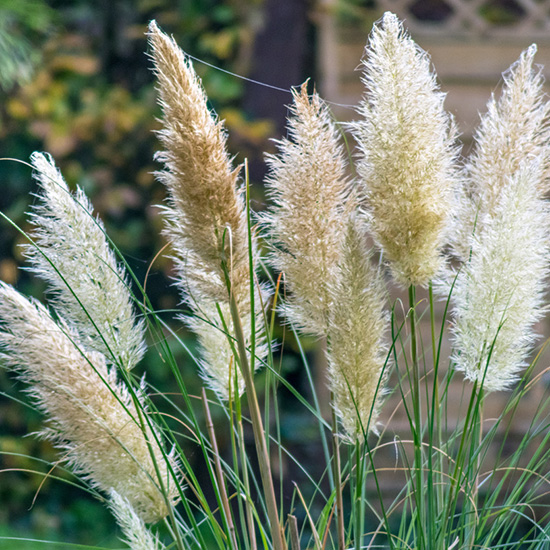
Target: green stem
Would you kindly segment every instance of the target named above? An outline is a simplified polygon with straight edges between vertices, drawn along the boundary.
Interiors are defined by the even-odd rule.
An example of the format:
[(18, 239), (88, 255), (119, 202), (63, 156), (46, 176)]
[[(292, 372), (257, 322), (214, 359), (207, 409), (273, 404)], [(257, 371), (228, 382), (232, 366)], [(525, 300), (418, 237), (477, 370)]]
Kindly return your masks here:
[(366, 478), (365, 467), (365, 459), (364, 446), (357, 440), (355, 447), (355, 475), (356, 479), (355, 488), (355, 500), (354, 504), (355, 514), (355, 546), (356, 550), (361, 550), (363, 547), (363, 536), (365, 529), (365, 511), (364, 506)]
[(291, 550), (300, 550), (300, 540), (298, 528), (297, 520), (296, 516), (289, 514), (288, 517), (289, 532), (290, 534)]
[(248, 471), (248, 464), (246, 458), (246, 453), (242, 417), (239, 410), (238, 419), (239, 441), (239, 448), (241, 456), (243, 483), (246, 493), (246, 517), (248, 528), (248, 536), (251, 550), (257, 550), (257, 546), (255, 526), (252, 506), (250, 500), (250, 485)]
[(262, 419), (247, 354), (244, 334), (236, 300), (234, 294), (230, 291), (230, 310), (234, 328), (241, 371), (244, 379), (249, 405), (262, 484), (264, 490), (274, 550), (286, 550), (286, 546), (282, 535), (269, 458)]
[(463, 466), (464, 454), (468, 437), (472, 433), (472, 429), (470, 425), (471, 420), (475, 414), (474, 410), (477, 392), (478, 381), (474, 383), (468, 407), (458, 450), (455, 456), (455, 466), (450, 477), (449, 495), (447, 508), (443, 519), (451, 517), (452, 512), (456, 507), (458, 501), (462, 480), (464, 465)]
[(424, 498), (423, 494), (424, 490), (422, 456), (422, 428), (421, 405), (420, 375), (419, 368), (417, 344), (417, 337), (416, 314), (415, 306), (416, 298), (415, 285), (409, 286), (409, 310), (410, 338), (412, 373), (412, 380), (411, 395), (413, 402), (414, 430), (413, 434), (414, 446), (414, 453), (415, 499), (417, 508), (416, 515), (418, 550), (423, 550), (425, 546), (424, 517)]
[[(332, 406), (332, 431), (333, 453), (333, 465), (336, 496), (337, 531), (338, 535), (338, 550), (345, 550), (345, 531), (344, 522), (343, 499), (341, 479), (341, 469), (340, 454), (337, 427), (337, 421), (335, 408)], [(331, 399), (334, 404), (334, 397), (332, 394)]]
[(471, 482), (473, 484), (470, 504), (471, 510), (470, 518), (466, 518), (466, 524), (470, 533), (467, 538), (470, 542), (470, 547), (474, 547), (476, 535), (477, 522), (474, 520), (478, 510), (479, 492), (478, 488), (479, 482), (479, 476), (481, 467), (482, 455), (481, 451), (483, 440), (483, 387), (480, 387), (478, 395), (478, 405), (476, 413), (477, 418), (474, 424), (473, 441), (476, 446), (475, 453), (474, 471)]
[[(434, 543), (436, 539), (436, 535), (434, 530), (437, 522), (437, 515), (443, 503), (443, 484), (441, 476), (441, 472), (443, 472), (443, 464), (441, 448), (442, 440), (442, 430), (440, 418), (439, 373), (439, 356), (436, 344), (435, 318), (433, 288), (431, 281), (429, 287), (429, 302), (433, 368), (433, 388), (431, 408), (427, 408), (430, 415), (428, 420), (429, 424), (428, 475), (428, 504), (427, 517), (431, 519), (428, 522), (428, 540)], [(438, 451), (436, 455), (436, 465), (434, 473), (434, 425), (437, 418), (437, 434), (435, 442), (435, 446)], [(436, 474), (434, 479), (435, 472), (440, 472)]]
[(202, 398), (208, 433), (212, 448), (212, 453), (218, 485), (218, 489), (223, 510), (225, 515), (226, 523), (232, 547), (237, 550), (238, 546), (236, 538), (235, 529), (232, 518), (231, 509), (227, 495), (223, 471), (221, 464), (213, 423), (205, 390), (203, 386), (202, 391)]

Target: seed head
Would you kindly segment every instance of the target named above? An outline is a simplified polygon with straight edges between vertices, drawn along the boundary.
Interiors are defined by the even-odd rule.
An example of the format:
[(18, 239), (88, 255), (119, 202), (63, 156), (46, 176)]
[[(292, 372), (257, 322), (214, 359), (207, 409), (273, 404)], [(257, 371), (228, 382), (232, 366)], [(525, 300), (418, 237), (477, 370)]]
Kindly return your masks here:
[(284, 273), (286, 286), (290, 292), (284, 310), (287, 317), (307, 332), (320, 336), (326, 335), (331, 304), (328, 285), (335, 276), (345, 231), (345, 214), (356, 204), (349, 200), (350, 186), (345, 173), (345, 163), (337, 129), (326, 107), (316, 93), (309, 99), (305, 84), (300, 92), (294, 91), (294, 103), (288, 125), (290, 138), (278, 141), (279, 155), (268, 157), (270, 172), (267, 183), (274, 205), (264, 219), (268, 228), (272, 246), (271, 262), (274, 267)]
[(344, 431), (343, 436), (350, 443), (362, 440), (372, 431), (376, 431), (376, 424), (383, 398), (387, 376), (387, 353), (385, 338), (388, 322), (387, 314), (384, 308), (386, 300), (385, 284), (380, 269), (371, 263), (371, 253), (367, 250), (365, 227), (358, 217), (349, 220), (337, 273), (330, 287), (332, 306), (329, 319), (329, 371), (330, 387), (334, 395), (334, 405)]
[[(247, 219), (242, 188), (238, 183), (240, 168), (233, 169), (227, 150), (225, 132), (222, 125), (208, 109), (206, 96), (191, 63), (173, 40), (159, 30), (154, 20), (150, 25), (149, 35), (163, 116), (163, 128), (158, 134), (164, 149), (156, 158), (164, 163), (165, 169), (157, 174), (168, 190), (168, 206), (164, 210), (166, 222), (165, 235), (171, 244), (179, 277), (178, 283), (195, 317), (188, 322), (197, 334), (203, 348), (202, 373), (207, 383), (224, 399), (230, 398), (230, 387), (234, 386), (235, 361), (228, 342), (234, 339), (231, 323), (227, 323), (230, 333), (226, 335), (218, 313), (218, 305), (227, 312), (229, 301), (228, 281), (242, 318), (248, 348), (255, 339), (256, 366), (260, 364), (267, 353), (262, 307), (267, 299), (266, 289), (254, 285), (254, 309), (251, 304), (250, 278), (255, 276), (250, 272), (249, 253), (257, 258), (256, 238), (253, 234), (249, 251)], [(239, 371), (237, 388), (244, 389)], [(254, 331), (251, 323), (254, 317)]]
[[(107, 493), (113, 489), (129, 501), (144, 522), (155, 522), (167, 516), (169, 506), (180, 498), (170, 471), (177, 469), (175, 459), (162, 450), (159, 433), (139, 414), (145, 410), (142, 403), (139, 410), (128, 390), (117, 380), (115, 368), (108, 366), (105, 356), (99, 352), (87, 350), (79, 339), (79, 335), (62, 320), (57, 323), (45, 307), (35, 301), (30, 301), (6, 284), (0, 282), (0, 357), (6, 365), (16, 370), (22, 379), (29, 384), (28, 392), (39, 408), (47, 417), (47, 427), (40, 432), (42, 436), (53, 441), (62, 453), (62, 458), (75, 472), (93, 486)], [(157, 476), (154, 461), (157, 465), (161, 478)], [(137, 394), (139, 399), (143, 399), (143, 390)]]
[(94, 215), (92, 206), (82, 189), (78, 188), (73, 195), (51, 157), (40, 153), (34, 153), (31, 157), (36, 179), (40, 187), (39, 202), (32, 207), (31, 220), (34, 229), (31, 235), (34, 242), (25, 246), (25, 254), (31, 265), (31, 271), (47, 282), (56, 310), (77, 332), (88, 348), (101, 352), (112, 363), (130, 369), (138, 363), (145, 351), (144, 324), (135, 318), (129, 286), (125, 269), (117, 263), (116, 258), (108, 243), (103, 223)]
[(363, 119), (351, 125), (359, 148), (357, 169), (366, 199), (370, 228), (397, 281), (404, 286), (427, 284), (437, 272), (441, 264), (441, 248), (445, 242), (447, 226), (450, 219), (451, 197), (456, 177), (453, 166), (457, 152), (455, 144), (456, 132), (452, 119), (443, 109), (444, 94), (439, 91), (427, 54), (420, 49), (405, 32), (400, 21), (392, 13), (386, 13), (379, 25), (374, 26), (362, 64), (363, 80), (366, 90), (359, 108)]
[(515, 382), (536, 337), (533, 328), (544, 312), (543, 304), (550, 251), (550, 210), (541, 193), (543, 174), (539, 160), (522, 162), (500, 191), (498, 203), (480, 219), (483, 230), (473, 234), (470, 257), (458, 274), (453, 292), (455, 323), (455, 361), (458, 369), (463, 371), (468, 379), (479, 383), (488, 391), (508, 389)]

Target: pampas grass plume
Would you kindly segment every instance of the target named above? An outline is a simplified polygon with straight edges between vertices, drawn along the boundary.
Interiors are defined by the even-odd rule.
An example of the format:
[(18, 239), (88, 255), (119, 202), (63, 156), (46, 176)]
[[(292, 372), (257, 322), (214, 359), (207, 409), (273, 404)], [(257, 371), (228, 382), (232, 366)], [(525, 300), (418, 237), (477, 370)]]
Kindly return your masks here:
[(481, 220), (483, 231), (474, 233), (469, 260), (458, 273), (453, 294), (455, 321), (454, 330), (456, 367), (465, 373), (467, 379), (476, 381), (488, 391), (507, 390), (517, 380), (535, 338), (533, 326), (544, 315), (545, 280), (548, 274), (548, 264), (550, 257), (550, 209), (541, 192), (545, 171), (541, 166), (541, 158), (521, 163), (501, 190), (498, 204)]
[(360, 106), (361, 120), (351, 125), (359, 148), (357, 168), (366, 198), (371, 230), (386, 259), (396, 280), (403, 286), (427, 284), (439, 270), (442, 261), (440, 252), (445, 241), (451, 208), (451, 197), (455, 179), (453, 164), (457, 153), (455, 142), (456, 132), (453, 122), (443, 108), (444, 95), (439, 90), (428, 57), (406, 34), (401, 23), (394, 14), (386, 13), (380, 24), (374, 26), (363, 62), (363, 80), (366, 90)]
[(326, 106), (315, 93), (309, 98), (305, 83), (299, 91), (294, 91), (294, 101), (288, 125), (290, 138), (278, 141), (279, 155), (267, 157), (271, 169), (267, 182), (275, 204), (264, 218), (272, 241), (272, 265), (285, 274), (285, 281), (290, 293), (283, 307), (286, 317), (307, 333), (328, 339), (329, 386), (334, 396), (334, 405), (343, 429), (342, 437), (352, 443), (366, 436), (375, 426), (384, 384), (383, 370), (385, 355), (383, 342), (386, 323), (384, 310), (385, 294), (383, 280), (378, 270), (371, 265), (366, 246), (365, 228), (357, 214), (358, 200), (346, 177), (345, 163), (337, 129)]
[(285, 282), (290, 292), (283, 310), (288, 319), (307, 332), (319, 336), (326, 335), (331, 302), (328, 286), (335, 276), (340, 256), (341, 244), (344, 238), (346, 211), (356, 204), (349, 200), (350, 185), (346, 178), (344, 157), (339, 141), (338, 131), (326, 107), (316, 93), (309, 99), (305, 83), (299, 91), (293, 91), (294, 102), (288, 124), (290, 139), (283, 139), (278, 142), (279, 154), (267, 157), (270, 170), (267, 183), (274, 205), (264, 219), (267, 225), (272, 245), (271, 263), (274, 267), (285, 274)]
[(165, 546), (147, 528), (143, 521), (135, 511), (129, 501), (113, 490), (111, 490), (109, 506), (123, 533), (125, 542), (131, 550), (164, 550)]
[[(257, 366), (267, 354), (264, 338), (262, 304), (267, 298), (265, 290), (256, 288), (254, 312), (250, 300), (250, 276), (248, 240), (247, 220), (242, 188), (238, 184), (239, 168), (233, 169), (227, 150), (223, 125), (210, 113), (202, 86), (190, 62), (172, 39), (160, 31), (154, 21), (150, 24), (149, 35), (163, 114), (163, 128), (158, 134), (164, 150), (156, 156), (166, 167), (157, 175), (169, 192), (169, 206), (164, 209), (166, 222), (165, 234), (171, 244), (179, 276), (179, 284), (195, 316), (188, 319), (188, 324), (197, 333), (203, 352), (202, 373), (207, 383), (223, 399), (228, 399), (235, 390), (234, 385), (235, 371), (239, 394), (244, 390), (244, 385), (235, 363), (229, 341), (234, 338), (232, 323), (228, 314), (229, 297), (223, 265), (227, 267), (232, 292), (238, 306), (248, 347), (255, 338), (255, 354), (259, 359)], [(256, 242), (252, 238), (252, 256), (256, 257)], [(229, 335), (222, 326), (226, 322)], [(256, 327), (252, 335), (252, 325)]]
[(334, 281), (330, 288), (332, 306), (329, 319), (329, 385), (334, 397), (334, 405), (343, 429), (343, 438), (350, 443), (361, 441), (372, 431), (376, 431), (376, 423), (381, 407), (387, 376), (385, 334), (388, 324), (388, 318), (384, 308), (386, 300), (385, 284), (379, 268), (373, 265), (366, 244), (366, 233), (364, 225), (358, 217), (350, 217), (342, 246), (342, 255)]
[(126, 273), (123, 267), (118, 265), (114, 254), (109, 246), (102, 221), (94, 216), (92, 206), (82, 189), (78, 188), (72, 195), (51, 156), (35, 152), (31, 157), (35, 177), (40, 187), (39, 202), (33, 206), (31, 216), (33, 243), (25, 245), (25, 254), (31, 265), (31, 271), (48, 283), (56, 310), (75, 328), (87, 347), (103, 353), (109, 361), (130, 369), (138, 363), (145, 351), (144, 334), (144, 324), (135, 319)]
[[(168, 506), (178, 501), (178, 493), (163, 452), (157, 441), (159, 436), (146, 426), (143, 431), (135, 404), (126, 388), (117, 381), (115, 369), (109, 367), (103, 354), (85, 349), (79, 340), (79, 335), (63, 321), (56, 323), (44, 306), (35, 301), (30, 301), (8, 285), (0, 282), (0, 357), (6, 365), (16, 370), (29, 386), (28, 392), (40, 409), (48, 418), (48, 427), (41, 431), (42, 436), (53, 441), (62, 453), (62, 459), (80, 476), (93, 486), (107, 493), (113, 489), (129, 501), (142, 521), (155, 522), (167, 516)], [(160, 471), (161, 480), (158, 480), (153, 460)], [(176, 467), (175, 460), (168, 456), (172, 469)], [(160, 489), (160, 481), (166, 492), (166, 497)]]

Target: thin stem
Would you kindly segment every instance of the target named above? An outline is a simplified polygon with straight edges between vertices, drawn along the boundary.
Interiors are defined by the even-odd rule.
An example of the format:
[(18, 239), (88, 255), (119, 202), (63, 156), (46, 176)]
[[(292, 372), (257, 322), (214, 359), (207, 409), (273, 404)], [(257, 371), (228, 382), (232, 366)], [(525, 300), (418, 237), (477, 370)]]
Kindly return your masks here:
[(450, 477), (450, 482), (448, 502), (446, 512), (443, 518), (450, 517), (452, 513), (453, 508), (455, 508), (459, 497), (460, 487), (459, 472), (462, 477), (462, 468), (461, 464), (463, 459), (464, 451), (468, 437), (471, 433), (470, 421), (475, 414), (474, 412), (478, 382), (474, 382), (474, 383), (463, 428), (459, 446), (455, 460), (455, 465), (453, 473)]
[(250, 278), (249, 282), (251, 330), (250, 363), (247, 356), (246, 344), (236, 298), (234, 294), (228, 270), (225, 262), (223, 267), (230, 301), (230, 308), (237, 344), (239, 363), (243, 376), (247, 393), (253, 431), (262, 484), (268, 513), (274, 550), (286, 550), (286, 546), (284, 536), (279, 519), (278, 509), (270, 463), (268, 445), (266, 434), (262, 421), (262, 417), (253, 380), (256, 341), (255, 310), (255, 291), (252, 225), (250, 203), (250, 185), (247, 159), (245, 161), (246, 210), (249, 270)]
[(356, 550), (361, 550), (363, 546), (364, 520), (365, 516), (364, 509), (365, 487), (365, 477), (366, 477), (364, 465), (365, 465), (363, 446), (357, 441), (355, 448), (355, 476), (356, 480), (355, 487), (355, 499), (354, 504), (355, 520), (355, 546)]
[(473, 439), (476, 445), (475, 458), (475, 470), (473, 478), (473, 487), (470, 506), (472, 507), (472, 516), (471, 521), (467, 521), (467, 525), (470, 525), (470, 544), (472, 548), (474, 544), (476, 536), (476, 526), (475, 515), (477, 514), (479, 495), (479, 481), (482, 458), (481, 450), (483, 441), (483, 387), (480, 387), (478, 397), (477, 418), (478, 416), (477, 422), (474, 423), (474, 428)]
[(424, 499), (423, 494), (424, 490), (422, 456), (422, 428), (421, 405), (420, 376), (418, 359), (417, 340), (416, 313), (415, 306), (416, 298), (415, 285), (409, 286), (409, 309), (410, 339), (412, 374), (412, 381), (411, 394), (413, 403), (414, 430), (413, 434), (415, 459), (414, 460), (415, 492), (415, 499), (417, 508), (416, 513), (418, 548), (420, 550), (425, 549), (424, 516)]
[(251, 550), (256, 550), (257, 546), (255, 526), (252, 507), (250, 500), (250, 484), (248, 472), (248, 467), (242, 419), (242, 415), (239, 409), (238, 414), (239, 446), (239, 449), (241, 456), (243, 483), (246, 493), (246, 516), (248, 528), (248, 533)]
[(289, 530), (290, 536), (291, 550), (300, 550), (300, 541), (298, 527), (297, 520), (296, 516), (289, 514), (288, 519)]
[(218, 480), (218, 489), (224, 512), (226, 517), (227, 527), (229, 531), (232, 547), (236, 549), (238, 548), (236, 537), (234, 523), (233, 525), (231, 510), (225, 485), (223, 470), (222, 470), (214, 427), (204, 387), (202, 389), (202, 398), (209, 437), (212, 448), (213, 457), (217, 480)]
[[(441, 449), (442, 438), (440, 416), (439, 379), (439, 364), (438, 349), (436, 345), (436, 337), (434, 304), (433, 287), (431, 281), (429, 284), (429, 299), (430, 321), (433, 368), (433, 381), (431, 410), (428, 403), (427, 409), (429, 416), (428, 421), (429, 425), (428, 474), (428, 508), (427, 513), (430, 520), (428, 523), (428, 540), (434, 543), (436, 537), (434, 531), (437, 516), (440, 505), (443, 501), (443, 484), (439, 474), (435, 472), (443, 472), (442, 453), (438, 452), (436, 460), (437, 466), (435, 469), (433, 464), (434, 450), (434, 426), (437, 417), (437, 438), (435, 443), (437, 448)], [(434, 474), (436, 474), (437, 481), (434, 481)], [(444, 324), (445, 318), (442, 319)]]
[[(238, 454), (237, 441), (238, 435), (236, 427), (236, 423), (235, 416), (240, 417), (240, 397), (238, 392), (234, 392), (234, 399), (228, 400), (228, 417), (230, 424), (230, 437), (233, 466), (233, 471), (235, 476), (237, 493), (241, 495), (243, 491), (240, 473), (240, 462)], [(246, 550), (252, 550), (249, 544), (248, 535), (249, 523), (242, 519), (245, 517), (248, 521), (248, 515), (244, 513), (245, 508), (243, 504), (242, 499), (238, 498), (237, 503), (239, 508), (240, 528), (245, 540), (245, 546)], [(245, 491), (248, 495), (248, 487)], [(245, 501), (248, 503), (248, 499)]]
[[(339, 444), (337, 429), (337, 421), (335, 408), (332, 406), (332, 433), (333, 455), (333, 464), (336, 498), (337, 531), (338, 533), (338, 546), (339, 550), (345, 550), (345, 534), (344, 519), (343, 500), (341, 478), (341, 466)], [(334, 403), (334, 397), (332, 394), (331, 399)]]
[(248, 360), (244, 334), (236, 300), (234, 294), (230, 291), (230, 308), (237, 344), (240, 368), (244, 379), (248, 400), (262, 484), (264, 490), (274, 550), (287, 550), (281, 530), (268, 452), (265, 438), (265, 434), (259, 405)]

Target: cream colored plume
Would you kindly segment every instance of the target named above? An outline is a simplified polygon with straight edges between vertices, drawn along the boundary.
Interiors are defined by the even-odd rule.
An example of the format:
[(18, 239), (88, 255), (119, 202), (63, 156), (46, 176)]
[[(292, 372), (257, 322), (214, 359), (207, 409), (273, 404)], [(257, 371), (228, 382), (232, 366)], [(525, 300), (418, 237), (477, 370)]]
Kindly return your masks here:
[(371, 230), (389, 265), (396, 280), (403, 285), (425, 285), (435, 276), (442, 262), (440, 251), (445, 242), (452, 204), (451, 199), (456, 177), (453, 165), (457, 154), (455, 142), (456, 132), (451, 118), (443, 109), (444, 95), (439, 90), (427, 56), (410, 38), (395, 15), (386, 12), (380, 24), (374, 26), (362, 64), (363, 80), (366, 90), (360, 106), (363, 119), (351, 125), (359, 148), (357, 170), (365, 192)]
[(290, 291), (284, 310), (286, 316), (301, 328), (312, 334), (323, 336), (327, 333), (331, 298), (328, 287), (335, 276), (345, 231), (345, 218), (356, 203), (349, 199), (350, 185), (346, 178), (344, 158), (337, 129), (326, 107), (316, 93), (308, 99), (306, 84), (300, 92), (294, 91), (294, 103), (288, 125), (290, 138), (278, 141), (279, 155), (267, 157), (271, 169), (267, 183), (274, 205), (265, 217), (272, 245), (272, 263), (276, 269), (284, 273), (286, 286)]
[[(226, 278), (222, 264), (226, 264), (232, 291), (240, 311), (248, 346), (255, 339), (255, 355), (261, 360), (266, 356), (262, 303), (266, 298), (259, 289), (255, 289), (255, 307), (251, 308), (248, 235), (246, 214), (242, 187), (238, 185), (239, 169), (233, 169), (227, 150), (223, 125), (210, 113), (202, 86), (189, 61), (173, 40), (159, 30), (156, 24), (151, 22), (149, 35), (163, 114), (163, 128), (158, 135), (165, 150), (156, 156), (166, 167), (158, 176), (168, 189), (170, 206), (165, 209), (167, 223), (165, 234), (172, 246), (179, 277), (179, 284), (196, 317), (189, 321), (204, 350), (203, 375), (210, 386), (224, 399), (229, 398), (235, 366), (229, 341), (234, 338), (230, 318), (223, 316), (230, 333), (225, 334), (216, 304), (226, 313), (229, 300)], [(256, 245), (253, 237), (251, 254), (256, 257)], [(211, 369), (210, 358), (217, 356), (216, 365)], [(239, 372), (238, 388), (243, 388)], [(253, 320), (255, 325), (254, 335), (252, 330)]]
[(267, 182), (274, 204), (265, 218), (272, 244), (272, 265), (284, 274), (286, 286), (290, 291), (283, 308), (285, 315), (301, 329), (328, 340), (329, 385), (334, 397), (333, 405), (342, 424), (343, 438), (352, 443), (364, 437), (375, 427), (385, 380), (383, 373), (385, 357), (384, 335), (387, 325), (384, 311), (385, 295), (383, 280), (379, 272), (370, 262), (364, 227), (354, 213), (358, 206), (357, 198), (346, 177), (344, 159), (337, 130), (326, 107), (316, 93), (308, 98), (306, 84), (300, 92), (294, 91), (294, 103), (288, 125), (290, 138), (278, 141), (279, 155), (267, 157), (271, 169)]
[(329, 367), (330, 387), (334, 396), (334, 405), (344, 431), (343, 436), (350, 444), (363, 439), (372, 431), (376, 431), (376, 424), (385, 390), (387, 375), (387, 347), (385, 343), (385, 335), (388, 325), (388, 317), (385, 311), (386, 292), (383, 277), (379, 269), (371, 263), (370, 254), (366, 246), (366, 234), (363, 226), (357, 218), (350, 218), (342, 248), (342, 255), (338, 270), (330, 287), (332, 305), (329, 318)]
[[(195, 306), (195, 316), (190, 316), (184, 319), (187, 324), (197, 335), (202, 352), (201, 364), (206, 383), (223, 399), (227, 400), (237, 392), (241, 395), (245, 389), (244, 380), (233, 352), (235, 341), (229, 339), (234, 337), (234, 330), (229, 305), (225, 303), (214, 303), (205, 300)], [(241, 317), (246, 341), (251, 342), (251, 316), (245, 313)], [(263, 353), (262, 347), (259, 352)]]
[(114, 254), (109, 246), (102, 222), (94, 216), (92, 206), (83, 191), (79, 188), (72, 194), (50, 156), (35, 152), (31, 157), (35, 177), (40, 187), (39, 202), (33, 206), (31, 219), (34, 229), (31, 235), (34, 243), (25, 246), (25, 254), (31, 264), (31, 270), (48, 283), (56, 310), (77, 330), (86, 347), (102, 352), (110, 362), (130, 369), (140, 360), (145, 350), (144, 335), (144, 324), (135, 319), (126, 273), (123, 267), (118, 265)]
[(125, 542), (131, 550), (164, 550), (165, 546), (159, 540), (145, 525), (128, 500), (116, 492), (113, 489), (110, 493), (110, 508), (117, 521), (123, 533), (124, 537), (123, 542)]
[(458, 273), (453, 293), (455, 324), (454, 328), (455, 348), (454, 360), (458, 369), (464, 372), (467, 379), (478, 382), (488, 391), (508, 389), (517, 379), (535, 339), (534, 325), (544, 314), (544, 296), (550, 256), (550, 209), (543, 197), (545, 174), (546, 160), (542, 158), (528, 159), (519, 163), (513, 175), (509, 176), (500, 190), (497, 203), (480, 217), (482, 231), (476, 231), (472, 239), (469, 259)]
[(474, 231), (479, 234), (489, 224), (499, 206), (501, 192), (517, 180), (516, 176), (523, 162), (538, 158), (541, 172), (536, 178), (541, 191), (548, 190), (550, 173), (550, 106), (543, 88), (544, 80), (541, 69), (533, 67), (536, 45), (527, 48), (503, 76), (504, 86), (499, 99), (492, 98), (475, 135), (475, 148), (467, 165), (467, 188), (453, 210), (457, 219), (453, 242), (453, 249), (456, 255), (464, 260), (468, 258)]
[[(145, 417), (143, 429), (137, 407), (127, 389), (117, 381), (115, 368), (108, 366), (104, 355), (96, 351), (88, 351), (82, 344), (76, 331), (71, 330), (64, 321), (55, 322), (48, 311), (38, 302), (31, 302), (9, 286), (0, 282), (0, 357), (6, 365), (17, 370), (23, 380), (29, 384), (28, 391), (40, 409), (48, 418), (48, 427), (40, 433), (55, 443), (62, 453), (62, 457), (76, 474), (89, 481), (91, 485), (107, 493), (113, 489), (129, 502), (144, 522), (156, 522), (168, 514), (168, 506), (174, 504), (179, 498), (175, 482), (168, 468), (176, 468), (175, 460), (163, 452), (158, 441), (159, 434), (150, 428)], [(157, 464), (161, 479), (157, 475), (153, 461)]]

